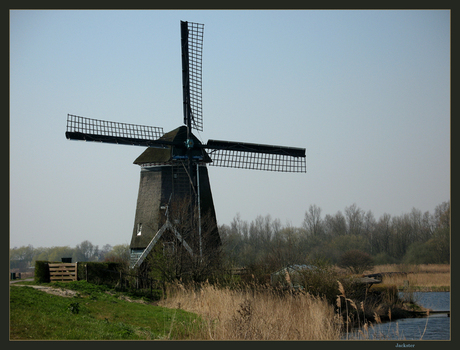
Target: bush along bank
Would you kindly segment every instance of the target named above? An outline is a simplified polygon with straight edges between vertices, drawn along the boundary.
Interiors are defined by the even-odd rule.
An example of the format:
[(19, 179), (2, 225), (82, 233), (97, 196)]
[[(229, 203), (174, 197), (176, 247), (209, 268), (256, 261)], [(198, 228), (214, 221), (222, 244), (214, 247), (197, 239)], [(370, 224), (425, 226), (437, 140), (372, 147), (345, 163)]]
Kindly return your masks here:
[[(402, 318), (426, 316), (426, 310), (420, 307), (411, 298), (409, 302), (400, 298), (398, 294), (399, 290), (395, 284), (388, 283), (374, 284), (366, 284), (363, 275), (350, 275), (338, 270), (332, 265), (315, 261), (313, 269), (305, 269), (283, 275), (278, 276), (277, 284), (284, 289), (299, 290), (324, 299), (334, 307), (339, 320), (344, 326), (361, 325), (365, 322), (380, 322)], [(257, 279), (253, 278), (255, 284)]]
[(342, 325), (345, 332), (355, 328), (367, 327), (369, 324), (379, 323), (404, 318), (422, 317), (427, 316), (427, 310), (418, 305), (411, 300), (407, 301), (400, 298), (397, 287), (393, 285), (375, 285), (369, 288), (359, 284), (348, 281), (342, 283), (337, 280), (339, 293), (337, 294), (335, 303), (337, 315), (339, 316), (339, 321)]
[[(383, 322), (402, 318), (419, 317), (426, 316), (426, 310), (416, 304), (412, 298), (407, 301), (400, 298), (397, 286), (393, 284), (375, 284), (371, 285), (363, 283), (363, 275), (345, 275), (335, 269), (332, 265), (326, 264), (321, 265), (317, 264), (315, 269), (306, 269), (295, 274), (282, 275), (273, 287), (290, 294), (303, 293), (308, 293), (313, 296), (322, 298), (335, 307), (335, 315), (343, 327), (360, 327), (367, 323)], [(257, 284), (256, 276), (252, 275), (252, 284)]]

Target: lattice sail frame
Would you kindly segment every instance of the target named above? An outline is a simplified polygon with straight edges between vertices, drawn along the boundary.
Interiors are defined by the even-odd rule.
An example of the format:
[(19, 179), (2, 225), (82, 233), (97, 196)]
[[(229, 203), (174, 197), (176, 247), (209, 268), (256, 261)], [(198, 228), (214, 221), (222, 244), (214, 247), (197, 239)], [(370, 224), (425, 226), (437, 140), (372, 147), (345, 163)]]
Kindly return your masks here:
[(163, 129), (164, 128), (115, 122), (94, 119), (68, 114), (67, 117), (67, 123), (66, 134), (67, 138), (90, 141), (136, 145), (140, 145), (144, 146), (146, 141), (158, 140), (164, 134)]
[[(189, 99), (191, 114), (191, 124), (192, 128), (199, 131), (203, 131), (202, 97), (202, 54), (203, 46), (204, 24), (189, 22), (184, 22), (187, 24), (188, 34), (188, 70), (189, 92)], [(184, 124), (187, 124), (186, 117), (184, 115)]]
[(212, 162), (207, 165), (214, 166), (227, 167), (245, 169), (269, 171), (282, 172), (306, 172), (306, 157), (294, 157), (290, 155), (282, 154), (275, 154), (252, 152), (247, 152), (239, 150), (221, 149), (211, 151), (210, 155)]

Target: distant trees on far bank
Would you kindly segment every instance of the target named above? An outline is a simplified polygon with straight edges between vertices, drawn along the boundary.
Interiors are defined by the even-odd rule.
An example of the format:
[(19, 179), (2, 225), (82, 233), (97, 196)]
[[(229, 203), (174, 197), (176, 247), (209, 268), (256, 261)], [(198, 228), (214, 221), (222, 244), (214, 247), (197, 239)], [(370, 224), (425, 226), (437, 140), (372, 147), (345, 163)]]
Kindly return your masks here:
[(129, 261), (129, 244), (124, 244), (112, 246), (108, 244), (104, 245), (101, 249), (87, 240), (85, 240), (73, 248), (66, 246), (50, 247), (46, 248), (42, 247), (35, 248), (31, 245), (19, 247), (10, 248), (10, 268), (26, 268), (32, 266), (35, 261), (61, 261), (62, 258), (72, 258), (72, 262), (83, 261)]
[(272, 219), (270, 215), (264, 217), (259, 216), (251, 222), (242, 221), (238, 213), (230, 225), (220, 225), (219, 230), (223, 244), (224, 255), (228, 264), (232, 266), (255, 266), (271, 271), (290, 264), (302, 264), (311, 259), (325, 259), (334, 264), (339, 264), (341, 258), (347, 251), (356, 250), (368, 254), (376, 264), (399, 263), (450, 263), (450, 201), (438, 205), (433, 213), (425, 212), (413, 208), (410, 213), (394, 216), (386, 214), (377, 219), (370, 210), (366, 212), (354, 204), (346, 207), (343, 213), (339, 210), (336, 214), (321, 216), (321, 208), (311, 205), (305, 213), (302, 227), (283, 226), (278, 219)]
[[(222, 243), (223, 262), (226, 267), (244, 267), (261, 270), (259, 272), (272, 272), (288, 265), (303, 264), (313, 261), (327, 261), (333, 264), (339, 264), (345, 253), (353, 250), (362, 252), (370, 256), (375, 264), (400, 263), (420, 264), (427, 263), (450, 263), (450, 219), (451, 205), (449, 200), (438, 205), (432, 214), (413, 208), (410, 213), (394, 216), (385, 214), (376, 219), (371, 211), (366, 212), (354, 204), (334, 214), (327, 214), (323, 218), (321, 208), (313, 204), (306, 210), (302, 226), (282, 225), (279, 219), (273, 219), (270, 215), (257, 217), (251, 222), (243, 221), (238, 213), (229, 225), (219, 225), (219, 231)], [(10, 248), (10, 268), (25, 268), (33, 265), (36, 260), (59, 261), (64, 257), (71, 257), (73, 262), (80, 261), (129, 261), (129, 244), (113, 245), (106, 244), (101, 248), (86, 240), (72, 248), (68, 246), (47, 248), (28, 246)]]

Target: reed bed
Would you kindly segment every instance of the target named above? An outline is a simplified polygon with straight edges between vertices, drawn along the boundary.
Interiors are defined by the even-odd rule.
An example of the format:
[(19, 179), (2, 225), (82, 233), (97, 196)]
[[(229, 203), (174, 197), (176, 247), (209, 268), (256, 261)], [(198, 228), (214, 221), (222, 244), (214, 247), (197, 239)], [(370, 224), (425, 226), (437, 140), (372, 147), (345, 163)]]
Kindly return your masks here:
[(190, 286), (186, 287), (180, 284), (169, 286), (168, 297), (160, 302), (161, 307), (178, 308), (198, 314), (202, 316), (202, 324), (190, 334), (190, 338), (204, 340), (335, 340), (340, 339), (340, 324), (332, 306), (322, 299), (313, 296), (307, 293), (279, 293), (272, 289), (258, 287), (234, 289), (219, 287), (208, 284)]
[(429, 290), (434, 289), (449, 288), (451, 279), (450, 273), (409, 273), (406, 275), (402, 275), (384, 276), (382, 282), (387, 285), (395, 285), (399, 288), (405, 288), (405, 286), (410, 286), (422, 290)]
[[(372, 272), (399, 272), (422, 273), (450, 273), (451, 269), (450, 268), (450, 264), (422, 264), (418, 265), (406, 264), (387, 264), (385, 265), (377, 265), (373, 268)], [(372, 273), (370, 270), (364, 273)]]
[(400, 289), (407, 288), (407, 282), (409, 286), (420, 290), (450, 290), (451, 281), (450, 264), (436, 264), (414, 265), (392, 264), (390, 265), (383, 265), (377, 266), (372, 270), (375, 272), (403, 272), (407, 274), (397, 274), (384, 276), (382, 282), (387, 285), (395, 285)]

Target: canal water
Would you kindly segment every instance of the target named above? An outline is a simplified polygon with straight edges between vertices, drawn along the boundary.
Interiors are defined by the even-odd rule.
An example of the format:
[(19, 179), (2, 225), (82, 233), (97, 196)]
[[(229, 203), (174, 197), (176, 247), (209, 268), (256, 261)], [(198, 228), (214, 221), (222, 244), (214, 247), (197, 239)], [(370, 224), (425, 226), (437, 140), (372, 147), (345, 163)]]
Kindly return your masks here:
[[(364, 335), (360, 332), (356, 331), (349, 335), (349, 339), (354, 340), (358, 339), (381, 340), (450, 340), (450, 317), (445, 313), (436, 313), (427, 317), (419, 318), (412, 318), (400, 319), (389, 322), (385, 322), (368, 328), (368, 334)], [(434, 311), (446, 311), (450, 310), (450, 292), (413, 292), (412, 299), (419, 305)], [(404, 297), (403, 292), (400, 296)]]

